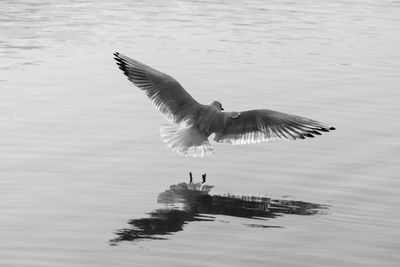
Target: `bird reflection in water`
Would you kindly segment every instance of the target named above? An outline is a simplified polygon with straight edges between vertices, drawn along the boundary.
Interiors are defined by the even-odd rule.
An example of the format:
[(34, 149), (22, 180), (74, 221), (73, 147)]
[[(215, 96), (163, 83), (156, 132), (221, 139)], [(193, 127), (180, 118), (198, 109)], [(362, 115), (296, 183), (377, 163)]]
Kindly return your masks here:
[[(164, 236), (183, 230), (183, 226), (189, 222), (196, 221), (213, 221), (216, 219), (211, 215), (224, 215), (254, 219), (263, 220), (280, 216), (284, 214), (307, 215), (324, 214), (326, 210), (329, 206), (324, 204), (318, 204), (300, 201), (283, 199), (274, 199), (266, 197), (260, 197), (248, 195), (210, 195), (209, 193), (213, 186), (205, 184), (206, 180), (206, 174), (202, 174), (203, 183), (193, 183), (193, 178), (190, 172), (190, 183), (183, 182), (176, 185), (171, 185), (169, 190), (160, 193), (158, 197), (158, 202), (164, 204), (165, 208), (157, 209), (149, 213), (147, 218), (133, 219), (128, 222), (129, 228), (121, 229), (116, 231), (116, 237), (109, 241), (111, 245), (116, 245), (120, 242), (125, 241), (136, 241), (148, 239), (168, 239)], [(249, 227), (266, 228), (283, 228), (280, 226), (274, 226), (255, 223), (253, 222), (243, 224)]]

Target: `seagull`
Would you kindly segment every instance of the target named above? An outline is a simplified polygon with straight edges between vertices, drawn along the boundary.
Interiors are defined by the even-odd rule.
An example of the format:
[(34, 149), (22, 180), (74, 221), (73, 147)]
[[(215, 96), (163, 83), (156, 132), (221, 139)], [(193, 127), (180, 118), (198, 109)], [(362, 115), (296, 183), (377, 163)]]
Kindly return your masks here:
[(283, 139), (292, 140), (310, 138), (335, 129), (315, 120), (266, 109), (257, 109), (238, 112), (225, 112), (220, 101), (214, 101), (209, 104), (202, 104), (198, 102), (172, 77), (140, 62), (117, 52), (113, 54), (118, 65), (131, 82), (144, 92), (158, 110), (172, 124), (160, 126), (160, 136), (169, 148), (181, 155), (193, 157), (202, 157), (213, 154), (215, 150), (208, 139), (212, 133), (216, 142), (238, 145), (257, 143), (277, 139)]

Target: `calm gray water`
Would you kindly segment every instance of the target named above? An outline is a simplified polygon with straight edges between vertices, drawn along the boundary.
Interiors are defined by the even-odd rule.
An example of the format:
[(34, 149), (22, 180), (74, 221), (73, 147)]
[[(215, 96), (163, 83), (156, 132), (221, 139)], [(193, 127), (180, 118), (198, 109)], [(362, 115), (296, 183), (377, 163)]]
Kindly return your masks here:
[[(399, 134), (400, 62), (400, 1), (333, 1), (186, 1), (21, 1), (1, 0), (0, 8), (0, 266), (335, 266), (398, 266), (400, 262)], [(205, 103), (220, 99), (226, 110), (266, 108), (313, 118), (334, 126), (338, 130), (313, 139), (291, 142), (279, 141), (247, 146), (215, 145), (217, 153), (209, 158), (199, 159), (184, 158), (170, 151), (159, 137), (159, 125), (166, 122), (141, 92), (127, 81), (115, 64), (112, 54), (116, 50), (172, 75), (198, 100)], [(168, 236), (168, 240), (125, 242), (110, 247), (109, 239), (115, 238), (115, 231), (127, 227), (128, 220), (146, 217), (146, 213), (158, 208), (157, 195), (173, 184), (188, 180), (190, 170), (198, 180), (202, 173), (207, 173), (209, 183), (215, 185), (214, 193), (250, 194), (299, 200), (330, 205), (326, 215), (310, 216), (287, 215), (267, 220), (264, 224), (282, 228), (253, 228), (246, 226), (258, 220), (218, 215), (213, 222), (188, 222), (184, 230)]]

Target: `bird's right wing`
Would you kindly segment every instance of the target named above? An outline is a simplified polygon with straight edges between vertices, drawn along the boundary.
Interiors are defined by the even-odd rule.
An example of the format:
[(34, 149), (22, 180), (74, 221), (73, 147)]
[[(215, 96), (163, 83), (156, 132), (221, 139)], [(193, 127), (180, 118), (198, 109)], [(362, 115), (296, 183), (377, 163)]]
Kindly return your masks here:
[(168, 75), (152, 68), (142, 63), (116, 52), (114, 55), (118, 65), (131, 82), (144, 91), (158, 110), (171, 122), (178, 123), (185, 121), (189, 122), (194, 119), (195, 111), (201, 106), (175, 79)]
[(292, 140), (299, 139), (303, 139), (306, 137), (314, 137), (314, 135), (321, 135), (321, 132), (327, 132), (336, 128), (332, 127), (329, 127), (320, 122), (311, 119), (270, 110), (261, 109), (259, 110), (252, 110), (241, 112), (221, 112), (223, 119), (223, 126), (218, 132), (217, 130), (214, 140), (221, 143), (238, 144), (247, 144), (260, 142), (278, 138)]

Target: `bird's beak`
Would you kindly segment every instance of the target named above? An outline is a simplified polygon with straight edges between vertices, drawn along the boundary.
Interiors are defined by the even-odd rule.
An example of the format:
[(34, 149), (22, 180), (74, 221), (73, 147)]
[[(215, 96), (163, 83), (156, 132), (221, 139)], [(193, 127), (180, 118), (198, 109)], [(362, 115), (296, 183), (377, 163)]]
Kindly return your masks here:
[(221, 110), (223, 110), (225, 109), (221, 107)]

